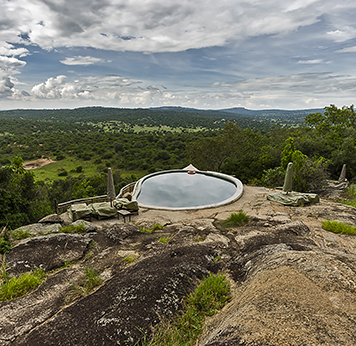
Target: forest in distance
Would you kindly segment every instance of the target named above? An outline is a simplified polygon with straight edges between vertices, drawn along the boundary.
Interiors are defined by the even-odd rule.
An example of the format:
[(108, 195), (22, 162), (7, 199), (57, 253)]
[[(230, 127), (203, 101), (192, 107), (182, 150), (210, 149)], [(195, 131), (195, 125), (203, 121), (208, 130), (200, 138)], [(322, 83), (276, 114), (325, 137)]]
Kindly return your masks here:
[[(293, 189), (297, 191), (319, 191), (327, 178), (338, 179), (343, 163), (347, 165), (347, 177), (351, 182), (356, 172), (356, 117), (353, 105), (339, 108), (331, 104), (323, 109), (296, 111), (286, 111), (284, 119), (280, 110), (254, 114), (242, 108), (222, 111), (206, 111), (173, 107), (165, 107), (150, 109), (122, 109), (97, 107), (51, 110), (13, 110), (0, 112), (0, 227), (6, 226), (12, 229), (28, 223), (36, 222), (43, 216), (54, 212), (54, 199), (59, 202), (105, 194), (108, 167), (112, 168), (117, 191), (127, 184), (151, 172), (184, 167), (191, 163), (199, 169), (217, 171), (236, 176), (244, 183), (270, 187), (282, 185), (287, 162), (293, 161), (295, 170)], [(47, 158), (56, 162), (34, 170), (24, 170), (24, 162)]]

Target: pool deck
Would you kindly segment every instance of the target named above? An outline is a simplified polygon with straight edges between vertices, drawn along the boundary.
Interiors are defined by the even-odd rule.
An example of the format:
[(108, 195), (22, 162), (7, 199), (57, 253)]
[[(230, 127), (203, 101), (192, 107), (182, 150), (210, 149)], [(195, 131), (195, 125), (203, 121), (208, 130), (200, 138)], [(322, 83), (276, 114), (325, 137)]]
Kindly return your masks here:
[[(256, 207), (261, 206), (265, 203), (272, 203), (266, 199), (267, 194), (276, 191), (262, 187), (253, 187), (243, 185), (244, 191), (240, 198), (231, 203), (220, 206), (195, 210), (167, 210), (144, 208), (140, 208), (138, 215), (132, 216), (132, 222), (134, 223), (149, 222), (164, 225), (178, 223), (189, 223), (194, 220), (205, 219), (213, 219), (222, 220), (228, 217), (232, 213), (238, 212), (241, 209), (251, 216), (256, 215)], [(101, 227), (109, 227), (114, 224), (123, 223), (123, 219), (111, 218), (113, 219), (99, 220), (101, 221), (95, 220), (92, 222)]]

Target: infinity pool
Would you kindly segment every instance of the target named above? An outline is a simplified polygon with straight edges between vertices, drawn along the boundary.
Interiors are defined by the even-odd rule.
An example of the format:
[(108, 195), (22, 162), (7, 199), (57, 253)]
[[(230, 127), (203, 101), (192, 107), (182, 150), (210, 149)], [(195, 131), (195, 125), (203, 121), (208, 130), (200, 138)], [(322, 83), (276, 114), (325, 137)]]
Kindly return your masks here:
[(137, 200), (140, 206), (150, 208), (179, 210), (180, 209), (196, 209), (213, 207), (229, 203), (237, 199), (242, 195), (243, 189), (242, 183), (236, 178), (219, 173), (212, 172), (177, 170), (171, 170), (169, 171), (157, 172), (144, 177), (137, 182), (134, 191), (133, 198)]

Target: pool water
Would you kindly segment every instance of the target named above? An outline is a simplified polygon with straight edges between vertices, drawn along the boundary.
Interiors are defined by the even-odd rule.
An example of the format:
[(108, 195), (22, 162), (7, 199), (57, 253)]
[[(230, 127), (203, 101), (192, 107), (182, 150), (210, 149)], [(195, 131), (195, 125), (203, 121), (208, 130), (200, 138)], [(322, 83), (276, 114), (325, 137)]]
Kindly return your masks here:
[(135, 196), (138, 202), (142, 206), (150, 206), (156, 208), (171, 208), (186, 209), (219, 204), (224, 201), (229, 199), (236, 194), (237, 185), (232, 181), (201, 172), (197, 172), (190, 174), (186, 171), (168, 171), (157, 174), (150, 175), (142, 180), (139, 190)]

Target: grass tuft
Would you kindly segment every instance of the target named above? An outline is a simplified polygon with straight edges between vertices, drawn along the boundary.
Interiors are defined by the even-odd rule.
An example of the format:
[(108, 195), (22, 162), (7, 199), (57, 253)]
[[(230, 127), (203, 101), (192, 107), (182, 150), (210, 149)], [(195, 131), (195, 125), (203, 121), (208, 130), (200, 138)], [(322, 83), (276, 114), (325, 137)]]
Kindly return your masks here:
[(60, 230), (61, 233), (78, 233), (80, 234), (85, 233), (85, 228), (84, 223), (79, 224), (81, 225), (72, 225), (72, 224), (65, 226), (63, 226)]
[(158, 241), (162, 243), (167, 243), (168, 242), (170, 238), (168, 237), (160, 237)]
[(202, 242), (206, 240), (206, 236), (204, 235), (205, 236), (201, 236), (193, 240), (196, 242)]
[(226, 219), (220, 222), (223, 227), (232, 227), (241, 226), (247, 223), (249, 223), (248, 222), (250, 218), (246, 213), (241, 210), (237, 213), (233, 213)]
[(34, 270), (33, 272), (25, 273), (22, 274), (18, 277), (10, 277), (2, 267), (0, 277), (1, 282), (0, 293), (0, 301), (8, 301), (16, 299), (26, 294), (39, 286), (43, 282), (45, 278), (45, 272), (41, 269)]
[(19, 229), (10, 232), (11, 234), (11, 238), (14, 240), (20, 240), (32, 237), (32, 236), (29, 230), (25, 230)]
[(202, 332), (204, 322), (206, 317), (214, 315), (221, 308), (231, 299), (230, 292), (230, 286), (224, 275), (214, 275), (210, 273), (209, 276), (202, 280), (196, 290), (187, 297), (184, 303), (184, 308), (181, 315), (171, 322), (162, 323), (161, 327), (157, 330), (153, 337), (148, 342), (145, 337), (141, 342), (142, 345), (153, 346), (163, 345), (168, 346), (180, 346), (178, 345), (192, 346), (196, 344), (196, 341)]
[(73, 284), (71, 296), (75, 298), (85, 296), (89, 294), (96, 287), (102, 284), (102, 278), (96, 272), (93, 268), (94, 267), (90, 266), (84, 269), (84, 272), (85, 276), (79, 286)]
[(356, 235), (356, 228), (353, 226), (342, 222), (326, 220), (322, 222), (322, 225), (323, 229), (336, 233), (338, 233), (350, 235)]
[(148, 229), (142, 228), (139, 230), (143, 233), (145, 233), (149, 234), (155, 231), (163, 228), (163, 226), (159, 224), (155, 224), (151, 227), (153, 228)]
[(136, 261), (136, 258), (128, 256), (124, 258), (125, 259), (122, 259), (128, 263), (132, 263)]

